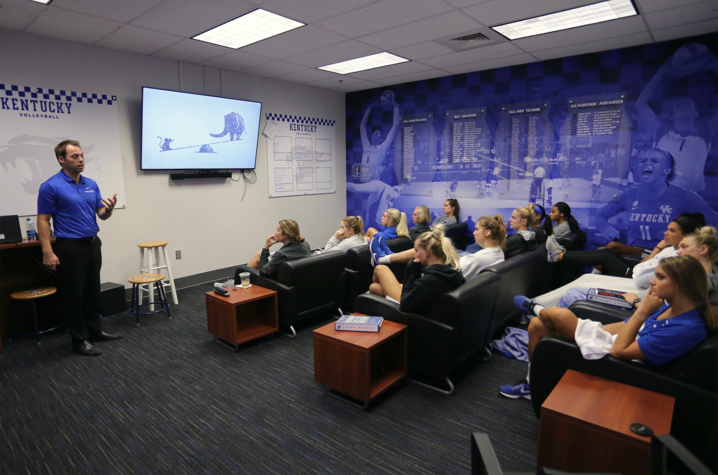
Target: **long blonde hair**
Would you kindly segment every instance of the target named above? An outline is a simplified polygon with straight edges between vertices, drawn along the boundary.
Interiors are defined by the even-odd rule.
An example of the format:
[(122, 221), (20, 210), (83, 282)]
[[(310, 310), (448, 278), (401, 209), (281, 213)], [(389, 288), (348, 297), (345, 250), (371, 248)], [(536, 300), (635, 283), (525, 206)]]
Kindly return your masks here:
[(707, 259), (713, 264), (718, 263), (718, 238), (716, 235), (716, 229), (711, 226), (704, 226), (693, 233), (687, 236), (693, 238), (696, 244), (699, 248), (704, 245), (708, 246)]
[(280, 220), (279, 223), (280, 228), (283, 234), (287, 236), (292, 242), (302, 243), (305, 239), (300, 233), (299, 227), (297, 222), (288, 218), (287, 220)]
[(415, 210), (420, 218), (420, 220), (421, 220), (419, 224), (428, 224), (431, 218), (430, 211), (428, 207), (424, 206), (416, 206)]
[(444, 235), (444, 225), (438, 224), (430, 231), (422, 234), (417, 238), (415, 242), (421, 249), (425, 250), (430, 249), (433, 255), (439, 260), (450, 266), (460, 272), (459, 258), (456, 252), (452, 241)]
[(394, 226), (396, 226), (397, 236), (400, 237), (405, 238), (409, 237), (407, 223), (407, 219), (405, 213), (401, 212), (397, 209), (391, 208), (386, 210), (386, 211)]
[(363, 220), (361, 216), (346, 216), (342, 221), (347, 228), (353, 230), (354, 234), (358, 236), (363, 240), (365, 239), (364, 234), (365, 234), (364, 229), (364, 225)]
[(696, 304), (696, 308), (700, 310), (701, 317), (709, 330), (714, 330), (718, 328), (718, 314), (708, 301), (708, 284), (707, 275), (705, 270), (700, 262), (692, 256), (685, 255), (666, 258), (661, 261), (658, 266), (666, 273), (676, 287), (678, 292)]
[(479, 218), (478, 223), (483, 229), (490, 232), (490, 239), (496, 243), (499, 248), (504, 249), (506, 237), (506, 227), (503, 218), (499, 215), (493, 216), (495, 217), (485, 216)]

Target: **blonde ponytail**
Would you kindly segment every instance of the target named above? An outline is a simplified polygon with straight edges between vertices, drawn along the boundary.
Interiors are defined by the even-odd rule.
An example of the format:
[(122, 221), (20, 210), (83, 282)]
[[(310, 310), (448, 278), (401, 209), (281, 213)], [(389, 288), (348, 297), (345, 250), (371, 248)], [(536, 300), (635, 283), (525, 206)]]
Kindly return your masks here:
[(460, 271), (459, 257), (451, 240), (444, 235), (444, 227), (441, 223), (433, 227), (431, 231), (422, 234), (415, 242), (424, 250), (430, 249), (433, 255), (440, 261), (458, 271)]
[(385, 210), (392, 222), (393, 226), (396, 226), (397, 236), (403, 238), (408, 238), (409, 234), (408, 235), (407, 219), (405, 213), (401, 212), (398, 209), (392, 208)]
[(361, 216), (347, 216), (342, 220), (344, 224), (347, 228), (352, 229), (353, 233), (358, 236), (363, 240), (365, 239), (365, 235), (364, 226), (363, 220)]

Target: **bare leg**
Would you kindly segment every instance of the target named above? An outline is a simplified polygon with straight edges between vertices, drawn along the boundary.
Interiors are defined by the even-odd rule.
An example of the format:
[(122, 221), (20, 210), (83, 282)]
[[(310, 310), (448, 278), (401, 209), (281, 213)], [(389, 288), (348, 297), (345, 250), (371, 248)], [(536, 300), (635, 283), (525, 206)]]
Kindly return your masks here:
[(373, 238), (377, 233), (378, 232), (375, 228), (371, 227), (365, 232), (365, 236), (369, 241), (373, 239)]
[(578, 323), (578, 318), (570, 310), (557, 307), (550, 308), (541, 310), (539, 317), (532, 319), (529, 325), (529, 344), (528, 348), (529, 356), (529, 361), (531, 361), (535, 347), (542, 338), (549, 335), (555, 335), (567, 338), (574, 338), (576, 327)]
[[(401, 299), (402, 285), (398, 281), (391, 270), (387, 266), (379, 265), (374, 270), (374, 278), (375, 283), (370, 286), (370, 292), (382, 296), (388, 296), (398, 301)], [(375, 287), (380, 286), (380, 290)]]
[(389, 257), (391, 263), (407, 263), (414, 259), (415, 255), (415, 251), (413, 248), (407, 250), (392, 254)]
[(259, 263), (261, 251), (255, 254), (252, 258), (247, 265), (250, 267), (258, 270), (259, 268)]
[(620, 254), (637, 256), (641, 257), (643, 253), (643, 249), (618, 242), (612, 241), (607, 244), (606, 248), (611, 250)]

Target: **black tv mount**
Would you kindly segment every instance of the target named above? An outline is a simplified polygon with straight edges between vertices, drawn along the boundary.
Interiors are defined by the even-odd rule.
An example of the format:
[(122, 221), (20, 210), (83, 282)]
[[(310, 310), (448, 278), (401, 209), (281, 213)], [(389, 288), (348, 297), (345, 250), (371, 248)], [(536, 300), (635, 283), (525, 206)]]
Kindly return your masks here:
[(228, 171), (210, 170), (203, 171), (199, 170), (198, 171), (178, 173), (174, 173), (170, 175), (171, 179), (174, 180), (194, 179), (199, 178), (231, 178), (232, 173)]

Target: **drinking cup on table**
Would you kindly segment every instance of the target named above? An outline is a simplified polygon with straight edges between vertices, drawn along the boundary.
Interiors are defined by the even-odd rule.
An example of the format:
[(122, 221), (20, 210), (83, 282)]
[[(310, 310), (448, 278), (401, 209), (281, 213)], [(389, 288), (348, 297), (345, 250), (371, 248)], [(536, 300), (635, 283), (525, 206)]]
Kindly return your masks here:
[(244, 273), (240, 273), (241, 284), (243, 288), (248, 288), (250, 284), (250, 273), (248, 272), (242, 272)]

